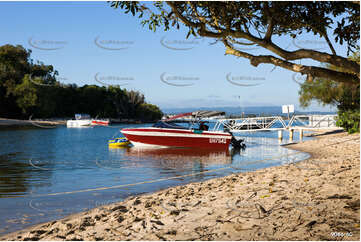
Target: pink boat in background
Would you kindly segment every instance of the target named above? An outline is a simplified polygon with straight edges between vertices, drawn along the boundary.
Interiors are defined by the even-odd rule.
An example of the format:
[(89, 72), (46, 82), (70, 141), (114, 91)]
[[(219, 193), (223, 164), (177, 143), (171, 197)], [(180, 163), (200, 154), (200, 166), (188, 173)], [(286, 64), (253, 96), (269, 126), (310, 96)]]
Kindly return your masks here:
[[(207, 126), (203, 120), (205, 118), (209, 118), (224, 115), (224, 112), (210, 111), (195, 111), (197, 112), (186, 113), (174, 116), (168, 119), (159, 121), (151, 127), (131, 128), (125, 128), (121, 130), (124, 136), (135, 146), (175, 147), (200, 148), (213, 149), (228, 149), (229, 145), (233, 137), (232, 133), (216, 130), (209, 131)], [(183, 118), (182, 122), (187, 121), (190, 125), (188, 128), (174, 123), (175, 119)]]

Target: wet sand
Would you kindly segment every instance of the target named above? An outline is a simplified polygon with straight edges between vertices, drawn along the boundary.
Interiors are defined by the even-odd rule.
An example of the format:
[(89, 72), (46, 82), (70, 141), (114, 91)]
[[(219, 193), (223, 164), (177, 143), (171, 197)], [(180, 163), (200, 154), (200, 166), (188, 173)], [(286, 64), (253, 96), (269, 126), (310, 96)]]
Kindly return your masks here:
[(0, 240), (360, 240), (360, 134), (350, 135), (343, 132), (334, 134), (318, 135), (317, 139), (293, 145), (287, 147), (312, 154), (311, 158), (301, 162), (244, 173), (235, 174), (225, 177), (166, 189), (155, 193), (129, 198), (122, 202), (93, 209), (89, 211), (69, 216), (63, 219), (42, 224), (20, 231), (3, 236)]

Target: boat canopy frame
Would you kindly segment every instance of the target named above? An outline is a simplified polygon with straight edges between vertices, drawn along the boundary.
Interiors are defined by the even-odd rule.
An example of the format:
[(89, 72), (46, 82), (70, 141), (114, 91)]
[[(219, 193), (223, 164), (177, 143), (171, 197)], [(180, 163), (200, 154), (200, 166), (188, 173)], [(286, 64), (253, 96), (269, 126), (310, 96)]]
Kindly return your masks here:
[[(203, 121), (204, 122), (209, 121), (203, 119), (208, 119), (214, 117), (224, 116), (226, 112), (220, 111), (215, 111), (199, 110), (201, 111), (197, 111), (179, 114), (167, 119), (161, 121), (166, 125), (163, 126), (169, 126), (169, 128), (184, 129), (193, 129), (196, 123), (197, 124), (198, 124)], [(190, 124), (188, 128), (183, 127), (178, 125), (169, 124), (169, 122), (176, 122), (176, 120), (181, 118), (184, 117), (189, 117), (190, 115), (191, 119), (187, 122)], [(213, 128), (212, 131), (217, 131), (220, 126), (216, 125), (218, 127), (217, 129)], [(158, 125), (156, 126), (152, 126), (155, 127), (159, 127)], [(219, 122), (217, 119), (217, 123)]]
[(202, 111), (197, 111), (185, 113), (179, 114), (165, 120), (163, 121), (171, 121), (180, 118), (188, 116), (190, 116), (196, 120), (198, 119), (205, 118), (209, 118), (219, 116), (224, 116), (225, 114), (225, 112), (221, 111), (212, 111), (200, 110)]

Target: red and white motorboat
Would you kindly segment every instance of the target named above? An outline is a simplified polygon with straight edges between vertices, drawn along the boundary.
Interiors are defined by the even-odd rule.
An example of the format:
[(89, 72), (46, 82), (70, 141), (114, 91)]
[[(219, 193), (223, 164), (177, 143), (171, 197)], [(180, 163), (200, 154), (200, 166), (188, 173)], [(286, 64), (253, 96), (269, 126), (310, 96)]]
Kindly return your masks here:
[[(224, 115), (224, 112), (206, 111), (196, 111), (198, 112), (187, 113), (175, 116), (169, 119), (159, 121), (151, 127), (133, 128), (126, 128), (121, 130), (124, 136), (135, 146), (150, 146), (173, 147), (191, 147), (213, 149), (227, 149), (233, 136), (229, 133), (215, 130), (209, 131), (207, 125), (204, 125), (202, 119), (217, 116)], [(192, 117), (191, 126), (187, 128), (170, 122), (183, 117), (183, 118)]]
[(94, 119), (96, 120), (92, 120), (91, 125), (100, 125), (107, 126), (111, 123), (110, 122), (109, 120), (104, 120)]

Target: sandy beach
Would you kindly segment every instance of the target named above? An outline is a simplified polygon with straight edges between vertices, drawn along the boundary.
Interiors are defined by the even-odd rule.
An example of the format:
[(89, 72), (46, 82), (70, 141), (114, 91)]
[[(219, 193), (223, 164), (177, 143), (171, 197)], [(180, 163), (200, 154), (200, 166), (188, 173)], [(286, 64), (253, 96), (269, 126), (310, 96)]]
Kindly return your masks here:
[(38, 225), (3, 236), (0, 240), (356, 240), (360, 239), (360, 134), (350, 135), (344, 132), (330, 134), (318, 134), (314, 140), (287, 146), (289, 148), (310, 153), (311, 158), (301, 162), (223, 177), (166, 189), (158, 192), (129, 198), (122, 202), (101, 207), (67, 217), (63, 219)]
[(9, 119), (4, 118), (0, 118), (0, 127), (2, 126), (6, 126), (10, 127), (15, 126), (32, 126), (48, 128), (57, 125), (65, 125), (66, 123), (66, 121), (49, 121), (31, 120), (32, 119), (27, 120)]

